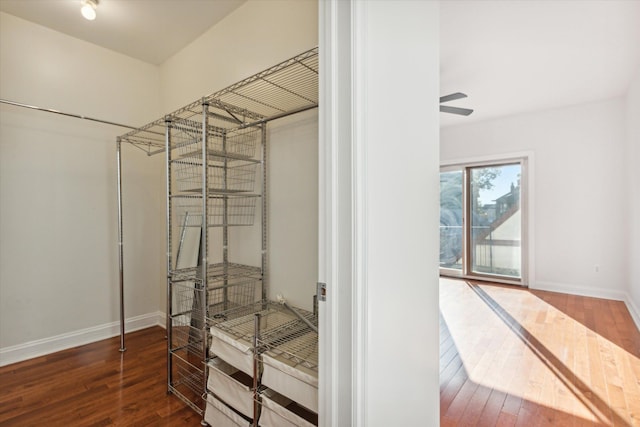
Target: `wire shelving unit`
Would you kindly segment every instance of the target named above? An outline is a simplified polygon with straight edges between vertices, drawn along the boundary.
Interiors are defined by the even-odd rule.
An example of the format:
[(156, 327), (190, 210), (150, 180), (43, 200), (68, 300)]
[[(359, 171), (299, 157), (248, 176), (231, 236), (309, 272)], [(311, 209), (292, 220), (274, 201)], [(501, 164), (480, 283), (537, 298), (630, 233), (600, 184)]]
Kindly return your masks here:
[[(318, 49), (314, 48), (214, 93), (206, 96), (118, 138), (118, 173), (120, 284), (122, 289), (123, 281), (121, 143), (128, 143), (142, 150), (149, 156), (164, 154), (166, 161), (167, 309), (167, 361), (168, 391), (176, 395), (202, 415), (207, 404), (208, 361), (211, 357), (209, 327), (224, 327), (225, 323), (254, 312), (269, 316), (284, 312), (268, 303), (267, 238), (267, 174), (268, 170), (267, 125), (270, 121), (318, 107)], [(248, 265), (233, 261), (229, 249), (234, 243), (229, 232), (231, 227), (260, 227), (261, 245), (255, 249), (261, 265)], [(181, 251), (186, 252), (184, 234), (195, 229), (197, 262), (186, 266), (178, 259)], [(259, 354), (256, 343), (252, 342), (252, 352)], [(250, 335), (256, 333), (251, 323)], [(255, 411), (253, 423), (258, 422)]]

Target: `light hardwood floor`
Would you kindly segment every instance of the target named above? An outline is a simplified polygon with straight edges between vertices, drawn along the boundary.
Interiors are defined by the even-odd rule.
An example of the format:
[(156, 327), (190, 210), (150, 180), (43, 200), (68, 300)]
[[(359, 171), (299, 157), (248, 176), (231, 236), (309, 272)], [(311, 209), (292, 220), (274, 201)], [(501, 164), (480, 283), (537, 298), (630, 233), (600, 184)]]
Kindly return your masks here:
[(440, 279), (440, 358), (441, 426), (640, 426), (640, 335), (623, 302), (583, 297), (468, 281)]
[[(640, 335), (623, 303), (619, 302), (464, 281), (442, 279), (440, 286), (441, 325), (440, 354), (441, 426), (640, 426)], [(118, 353), (119, 339), (115, 338), (0, 368), (0, 426), (108, 426), (199, 426), (202, 418), (173, 396), (166, 394), (165, 345), (164, 330), (156, 327), (128, 334), (126, 354)]]

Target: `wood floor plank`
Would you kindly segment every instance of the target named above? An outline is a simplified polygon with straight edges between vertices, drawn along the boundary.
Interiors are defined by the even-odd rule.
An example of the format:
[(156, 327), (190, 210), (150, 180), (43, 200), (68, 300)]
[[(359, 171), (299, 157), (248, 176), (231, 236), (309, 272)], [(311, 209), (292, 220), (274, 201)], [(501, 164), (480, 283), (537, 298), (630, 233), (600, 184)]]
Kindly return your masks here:
[(495, 389), (492, 389), (489, 397), (477, 422), (477, 427), (490, 427), (496, 425), (506, 397), (506, 393)]
[[(440, 410), (442, 426), (640, 426), (640, 333), (623, 303), (491, 284), (443, 279), (441, 283), (441, 357)], [(0, 368), (0, 426), (60, 425), (105, 426), (200, 426), (201, 417), (177, 398), (166, 393), (166, 343), (163, 329), (155, 327), (127, 335), (127, 352), (119, 353), (119, 340), (114, 338)]]
[(58, 426), (72, 425), (77, 426), (200, 426), (201, 417), (177, 398), (166, 393), (166, 344), (164, 329), (156, 327), (127, 334), (127, 352), (119, 353), (119, 338), (106, 340), (0, 368), (0, 426), (33, 426), (37, 425)]
[(448, 418), (459, 422), (463, 415), (471, 399), (478, 388), (478, 384), (469, 379), (467, 379), (458, 392), (444, 415)]
[[(462, 280), (440, 279), (440, 311), (448, 327), (440, 332), (449, 334), (458, 353), (457, 357), (451, 357), (452, 345), (447, 337), (446, 366), (442, 366), (441, 401), (441, 417), (448, 425), (515, 426), (640, 426), (640, 333), (622, 302)], [(453, 359), (459, 365), (464, 369), (451, 369)]]
[(460, 418), (460, 425), (465, 425), (474, 426), (478, 425), (481, 416), (488, 400), (491, 394), (492, 390), (486, 387), (478, 387), (470, 399), (465, 410)]
[(511, 427), (515, 426), (515, 425), (517, 418), (515, 415), (509, 413), (503, 412), (502, 412), (499, 417), (496, 423), (496, 427)]

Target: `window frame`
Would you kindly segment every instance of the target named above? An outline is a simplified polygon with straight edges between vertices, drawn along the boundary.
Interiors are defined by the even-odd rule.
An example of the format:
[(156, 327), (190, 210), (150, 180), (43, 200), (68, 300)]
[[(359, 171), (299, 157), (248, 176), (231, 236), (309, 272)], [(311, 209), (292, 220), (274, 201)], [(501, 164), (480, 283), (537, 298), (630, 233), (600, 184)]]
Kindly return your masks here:
[[(463, 226), (462, 259), (462, 266), (461, 270), (450, 268), (440, 268), (440, 275), (450, 277), (474, 280), (481, 280), (526, 287), (531, 283), (530, 272), (530, 234), (529, 229), (531, 212), (530, 211), (530, 188), (529, 184), (530, 174), (530, 154), (520, 154), (506, 157), (477, 160), (467, 160), (441, 164), (440, 172), (462, 171), (462, 180), (463, 184), (462, 193), (463, 203), (462, 222)], [(487, 167), (499, 167), (520, 164), (520, 187), (521, 233), (520, 278), (511, 278), (507, 276), (484, 273), (473, 272), (471, 254), (471, 229), (469, 220), (471, 212), (470, 186), (471, 182), (470, 170), (474, 168)]]

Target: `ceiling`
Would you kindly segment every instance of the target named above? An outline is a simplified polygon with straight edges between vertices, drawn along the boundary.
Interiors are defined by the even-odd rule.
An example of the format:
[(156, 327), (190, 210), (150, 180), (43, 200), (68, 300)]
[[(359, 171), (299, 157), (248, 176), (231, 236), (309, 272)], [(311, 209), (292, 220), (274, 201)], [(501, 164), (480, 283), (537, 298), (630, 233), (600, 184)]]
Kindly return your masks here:
[(93, 21), (86, 21), (80, 14), (80, 0), (0, 0), (0, 11), (19, 17), (69, 35), (141, 60), (152, 64), (159, 65), (183, 48), (246, 1), (247, 0), (100, 0), (97, 9), (97, 18)]
[[(451, 102), (446, 105), (474, 108), (475, 112), (467, 117), (441, 113), (441, 126), (461, 124), (526, 112), (561, 107), (624, 95), (640, 62), (640, 1), (634, 0), (442, 0), (441, 5), (440, 35), (441, 53), (441, 95), (459, 91), (468, 94), (469, 98)], [(80, 16), (80, 0), (0, 0), (0, 10), (5, 12), (152, 64), (161, 64), (242, 4), (246, 0), (100, 0), (97, 19), (91, 23)]]
[(625, 95), (640, 63), (640, 1), (633, 0), (505, 1), (446, 1), (441, 1), (441, 95), (459, 91), (467, 94), (469, 98), (445, 104), (476, 109), (468, 118), (441, 113), (441, 125), (445, 126), (495, 118), (508, 115), (572, 105)]

